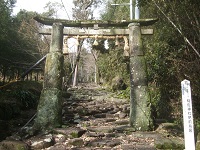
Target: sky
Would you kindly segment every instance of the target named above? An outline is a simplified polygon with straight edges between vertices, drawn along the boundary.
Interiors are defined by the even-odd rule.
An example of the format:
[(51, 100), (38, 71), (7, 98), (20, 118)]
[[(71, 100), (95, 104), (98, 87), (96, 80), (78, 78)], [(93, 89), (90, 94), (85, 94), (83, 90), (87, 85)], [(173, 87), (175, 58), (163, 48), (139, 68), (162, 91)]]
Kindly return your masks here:
[[(63, 10), (58, 11), (58, 18), (66, 19), (70, 19), (67, 17), (69, 16), (71, 20), (72, 18), (72, 14), (71, 16), (72, 12), (73, 3), (72, 1), (74, 0), (37, 0), (32, 1), (28, 0), (17, 0), (17, 4), (16, 2), (15, 6), (13, 10), (13, 14), (17, 14), (20, 10), (20, 9), (24, 9), (28, 11), (35, 11), (39, 13), (41, 13), (45, 11), (44, 8), (48, 2), (57, 2), (61, 4), (62, 4), (62, 1), (64, 2), (63, 3), (67, 11), (67, 13), (66, 13), (63, 8)], [(68, 16), (67, 14), (68, 12)]]
[[(67, 12), (63, 9), (58, 11), (58, 15), (57, 18), (65, 19), (70, 20), (72, 20), (72, 16), (73, 0), (36, 0), (32, 1), (26, 0), (17, 0), (17, 2), (13, 10), (13, 14), (15, 15), (21, 10), (19, 9), (24, 9), (28, 11), (32, 11), (40, 13), (44, 12), (45, 10), (44, 8), (48, 2), (54, 3), (52, 2), (57, 2), (61, 4), (62, 4), (63, 1), (64, 6), (67, 11)], [(74, 51), (73, 49), (75, 48), (76, 49), (74, 46), (76, 42), (76, 40), (73, 40), (73, 39), (68, 42), (68, 46), (71, 47), (71, 50)], [(95, 13), (94, 17), (98, 18), (98, 11), (101, 11), (97, 9)], [(84, 43), (85, 47), (89, 48), (89, 45), (88, 47), (86, 42), (85, 45)], [(69, 43), (70, 41), (70, 45)]]
[[(19, 9), (24, 9), (28, 11), (37, 11), (35, 12), (41, 13), (45, 11), (44, 8), (48, 2), (52, 2), (50, 3), (56, 2), (60, 4), (63, 2), (64, 6), (67, 11), (67, 13), (64, 9), (64, 8), (58, 11), (58, 15), (57, 18), (65, 19), (70, 20), (72, 20), (72, 9), (74, 5), (73, 4), (73, 0), (36, 0), (32, 1), (26, 0), (17, 0), (17, 2), (13, 10), (13, 14), (15, 15), (21, 10)], [(98, 10), (97, 8), (94, 13), (94, 16), (97, 20), (99, 17), (99, 11), (101, 11), (101, 5)]]

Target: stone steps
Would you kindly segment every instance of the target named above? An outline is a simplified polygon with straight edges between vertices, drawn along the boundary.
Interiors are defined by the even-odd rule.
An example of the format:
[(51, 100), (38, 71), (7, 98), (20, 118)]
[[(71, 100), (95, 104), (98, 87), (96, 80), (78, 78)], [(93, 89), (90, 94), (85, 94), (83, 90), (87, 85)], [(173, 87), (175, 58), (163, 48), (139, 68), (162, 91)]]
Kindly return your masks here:
[[(115, 99), (109, 100), (112, 93), (106, 95), (105, 92), (87, 92), (84, 94), (85, 90), (71, 90), (72, 94), (70, 98), (65, 99), (63, 107), (63, 124), (62, 128), (54, 129), (52, 133), (37, 136), (30, 139), (26, 139), (25, 142), (33, 149), (56, 150), (120, 150), (145, 150), (168, 149), (183, 149), (183, 139), (176, 137), (168, 137), (164, 135), (157, 132), (136, 132), (135, 129), (129, 126), (129, 113), (130, 109), (128, 100), (123, 100)], [(94, 99), (96, 93), (98, 93), (98, 97), (104, 96), (104, 99), (98, 98)], [(89, 97), (93, 95), (93, 98)]]

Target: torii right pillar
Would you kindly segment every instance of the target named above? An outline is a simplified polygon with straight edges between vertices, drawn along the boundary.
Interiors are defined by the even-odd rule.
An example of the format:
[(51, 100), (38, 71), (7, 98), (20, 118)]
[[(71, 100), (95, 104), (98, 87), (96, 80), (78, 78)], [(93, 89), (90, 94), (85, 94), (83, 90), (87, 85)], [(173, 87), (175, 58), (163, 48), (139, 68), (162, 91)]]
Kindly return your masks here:
[(130, 97), (130, 125), (136, 129), (138, 131), (146, 131), (151, 130), (153, 126), (153, 122), (151, 116), (150, 102), (150, 98), (147, 83), (147, 72), (145, 59), (143, 50), (142, 45), (141, 32), (141, 28), (139, 23), (132, 23), (128, 25), (129, 29), (129, 36), (130, 56), (130, 82), (131, 86)]

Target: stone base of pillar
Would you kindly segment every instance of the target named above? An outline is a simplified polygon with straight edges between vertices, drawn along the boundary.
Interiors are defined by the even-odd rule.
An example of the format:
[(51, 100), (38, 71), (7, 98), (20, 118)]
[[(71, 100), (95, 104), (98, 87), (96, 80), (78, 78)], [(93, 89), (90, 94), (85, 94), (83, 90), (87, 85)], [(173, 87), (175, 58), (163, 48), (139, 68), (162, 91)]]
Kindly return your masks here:
[(54, 88), (56, 89), (51, 88), (53, 89), (43, 89), (41, 94), (40, 99), (38, 106), (38, 110), (36, 119), (34, 124), (34, 128), (38, 130), (44, 130), (53, 128), (58, 127), (60, 127), (62, 123), (62, 91), (58, 89)]
[(153, 129), (153, 121), (151, 117), (151, 110), (150, 106), (147, 101), (149, 98), (148, 94), (149, 95), (148, 91), (147, 86), (138, 86), (131, 89), (131, 94), (133, 97), (131, 98), (130, 115), (130, 125), (136, 129), (138, 131), (148, 131)]

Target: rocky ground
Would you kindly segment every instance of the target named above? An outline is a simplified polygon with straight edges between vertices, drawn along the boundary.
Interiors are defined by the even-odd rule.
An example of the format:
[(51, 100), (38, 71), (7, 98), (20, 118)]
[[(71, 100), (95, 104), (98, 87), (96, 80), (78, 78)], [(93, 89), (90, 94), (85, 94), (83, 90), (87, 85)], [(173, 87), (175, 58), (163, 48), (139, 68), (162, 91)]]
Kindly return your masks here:
[[(63, 94), (64, 101), (63, 108), (63, 124), (62, 128), (53, 129), (55, 130), (50, 133), (46, 133), (30, 137), (24, 135), (20, 137), (20, 134), (15, 134), (9, 137), (0, 143), (0, 150), (42, 149), (45, 150), (113, 150), (145, 150), (168, 149), (184, 149), (183, 144), (183, 139), (180, 132), (177, 127), (170, 123), (162, 123), (156, 131), (148, 132), (140, 132), (136, 131), (131, 127), (129, 125), (129, 101), (125, 99), (116, 98), (116, 94), (107, 91), (100, 87), (93, 85), (83, 85), (76, 88), (71, 88), (67, 91), (72, 94), (69, 98)], [(23, 130), (29, 129), (27, 126)]]

